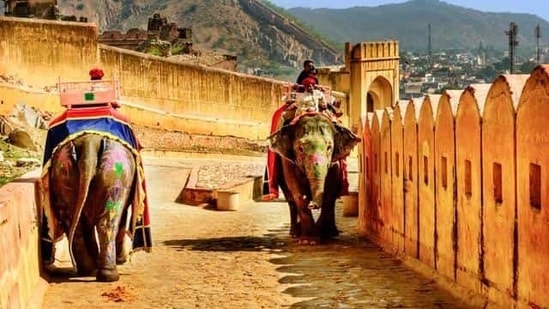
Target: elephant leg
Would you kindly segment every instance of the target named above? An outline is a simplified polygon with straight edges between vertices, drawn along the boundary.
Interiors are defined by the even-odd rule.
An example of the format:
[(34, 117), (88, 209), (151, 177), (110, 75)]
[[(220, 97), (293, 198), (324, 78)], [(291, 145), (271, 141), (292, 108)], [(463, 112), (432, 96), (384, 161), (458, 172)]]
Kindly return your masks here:
[(99, 162), (99, 167), (96, 173), (95, 183), (91, 192), (104, 198), (99, 203), (95, 202), (97, 209), (101, 214), (95, 217), (98, 221), (97, 228), (99, 244), (98, 270), (96, 276), (97, 281), (108, 282), (119, 280), (119, 274), (116, 267), (117, 257), (117, 242), (123, 241), (120, 230), (125, 230), (125, 220), (123, 220), (121, 229), (119, 230), (122, 218), (126, 216), (125, 211), (134, 181), (136, 166), (131, 152), (123, 146), (111, 140), (103, 139), (104, 150)]
[(96, 259), (98, 254), (97, 249), (97, 245), (95, 242), (95, 233), (94, 228), (85, 222), (85, 218), (82, 217), (75, 231), (72, 243), (72, 252), (75, 262), (78, 276), (89, 276), (94, 274), (97, 268)]
[(285, 184), (283, 179), (279, 181), (281, 189), (287, 201), (289, 207), (290, 217), (290, 231), (289, 233), (292, 238), (298, 238), (301, 234), (301, 230), (298, 218), (298, 212), (297, 205), (290, 191)]
[(292, 201), (289, 201), (288, 204), (289, 204), (290, 218), (290, 236), (293, 238), (297, 238), (301, 236), (301, 228), (300, 224), (298, 220), (298, 211), (296, 203)]
[(127, 262), (128, 256), (126, 248), (125, 239), (127, 231), (127, 224), (128, 206), (126, 206), (121, 216), (118, 231), (116, 238), (116, 264), (119, 265), (123, 264)]
[(48, 224), (47, 220), (44, 215), (42, 219), (40, 247), (41, 251), (41, 257), (43, 264), (47, 267), (52, 265), (55, 261), (55, 247), (52, 240), (48, 234)]
[(97, 229), (98, 234), (100, 251), (98, 259), (98, 270), (96, 276), (97, 281), (106, 282), (119, 281), (119, 275), (116, 266), (116, 238), (118, 227), (118, 221), (120, 220), (121, 212), (107, 212), (106, 216), (102, 217), (99, 222)]
[(301, 234), (299, 238), (299, 244), (309, 244), (314, 245), (318, 243), (319, 239), (315, 222), (310, 209), (309, 209), (307, 204), (302, 201), (300, 201), (297, 205), (298, 214), (299, 218), (299, 223), (301, 230)]
[(339, 231), (336, 225), (335, 216), (335, 204), (339, 193), (341, 189), (340, 173), (339, 169), (334, 167), (330, 169), (327, 179), (331, 180), (326, 183), (323, 202), (321, 215), (318, 221), (318, 227), (320, 236), (327, 239), (334, 238), (339, 236)]

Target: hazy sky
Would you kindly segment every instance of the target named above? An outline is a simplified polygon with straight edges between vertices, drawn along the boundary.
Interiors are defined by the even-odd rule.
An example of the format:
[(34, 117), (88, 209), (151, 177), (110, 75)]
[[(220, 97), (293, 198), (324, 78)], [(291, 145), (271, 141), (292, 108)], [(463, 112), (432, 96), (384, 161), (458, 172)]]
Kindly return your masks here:
[[(501, 12), (524, 13), (529, 13), (534, 14), (548, 21), (549, 21), (549, 0), (440, 0), (447, 3), (486, 12)], [(347, 8), (355, 6), (376, 6), (380, 5), (407, 2), (406, 0), (268, 0), (283, 8), (299, 7), (324, 8)]]

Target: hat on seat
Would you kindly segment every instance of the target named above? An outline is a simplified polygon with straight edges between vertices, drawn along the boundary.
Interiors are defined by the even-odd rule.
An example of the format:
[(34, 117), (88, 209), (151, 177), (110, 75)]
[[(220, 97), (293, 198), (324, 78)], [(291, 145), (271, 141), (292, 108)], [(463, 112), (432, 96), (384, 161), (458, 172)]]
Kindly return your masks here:
[(90, 79), (93, 80), (100, 80), (103, 78), (104, 74), (103, 70), (99, 68), (94, 68), (89, 71)]

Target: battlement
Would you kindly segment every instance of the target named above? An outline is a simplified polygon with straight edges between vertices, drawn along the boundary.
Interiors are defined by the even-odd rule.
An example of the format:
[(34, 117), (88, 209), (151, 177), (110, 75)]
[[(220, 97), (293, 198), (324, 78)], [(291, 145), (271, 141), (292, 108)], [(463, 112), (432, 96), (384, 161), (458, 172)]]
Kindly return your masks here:
[(371, 42), (363, 42), (356, 45), (351, 49), (350, 48), (346, 48), (349, 55), (353, 60), (368, 60), (395, 59), (399, 59), (399, 45), (398, 41), (394, 40), (385, 40), (387, 41)]

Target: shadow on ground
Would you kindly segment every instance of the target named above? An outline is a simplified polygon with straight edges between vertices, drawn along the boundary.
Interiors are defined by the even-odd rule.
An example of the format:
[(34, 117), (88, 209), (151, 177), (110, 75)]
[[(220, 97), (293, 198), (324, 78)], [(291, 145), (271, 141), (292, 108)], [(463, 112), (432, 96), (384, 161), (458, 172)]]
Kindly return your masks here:
[(276, 234), (270, 233), (263, 236), (248, 236), (226, 237), (199, 239), (191, 239), (169, 240), (163, 242), (163, 244), (169, 247), (173, 247), (179, 250), (188, 249), (186, 250), (209, 251), (221, 251), (225, 252), (236, 251), (270, 251), (274, 250), (279, 251), (287, 246), (288, 238), (285, 239)]
[(291, 286), (282, 292), (302, 300), (291, 305), (291, 308), (471, 308), (457, 300), (448, 293), (440, 290), (433, 280), (423, 277), (404, 267), (399, 260), (384, 252), (375, 244), (355, 234), (342, 234), (339, 239), (317, 246), (302, 246), (290, 241), (283, 257), (272, 258), (270, 262), (279, 266), (276, 270), (285, 275), (278, 282)]

